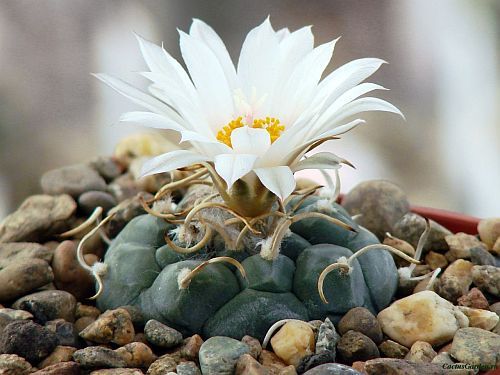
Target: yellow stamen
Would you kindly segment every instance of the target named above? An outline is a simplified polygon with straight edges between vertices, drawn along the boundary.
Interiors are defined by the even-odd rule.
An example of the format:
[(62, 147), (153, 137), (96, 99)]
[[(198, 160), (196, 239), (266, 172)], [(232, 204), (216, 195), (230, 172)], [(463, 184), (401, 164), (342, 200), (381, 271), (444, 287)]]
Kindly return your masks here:
[[(268, 117), (261, 119), (254, 119), (253, 124), (249, 125), (253, 128), (265, 129), (269, 134), (271, 139), (271, 143), (278, 139), (281, 134), (285, 129), (285, 126), (280, 124), (280, 120), (273, 117)], [(216, 137), (220, 142), (224, 143), (232, 148), (231, 137), (232, 131), (237, 128), (243, 127), (247, 125), (243, 123), (243, 119), (241, 116), (236, 119), (231, 121), (218, 132)]]

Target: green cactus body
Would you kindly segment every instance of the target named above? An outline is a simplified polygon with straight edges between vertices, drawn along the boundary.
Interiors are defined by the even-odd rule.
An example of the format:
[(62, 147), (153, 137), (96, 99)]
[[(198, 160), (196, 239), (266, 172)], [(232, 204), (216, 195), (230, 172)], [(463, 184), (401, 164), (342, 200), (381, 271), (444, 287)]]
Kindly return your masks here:
[[(320, 212), (343, 221), (356, 229), (357, 233), (351, 232), (321, 218), (308, 218), (295, 223), (290, 228), (292, 232), (282, 242), (280, 255), (273, 261), (264, 260), (260, 255), (249, 255), (254, 249), (248, 251), (235, 251), (222, 248), (209, 252), (205, 249), (197, 254), (178, 254), (164, 243), (164, 232), (174, 227), (148, 215), (140, 216), (132, 220), (113, 242), (106, 254), (104, 262), (108, 270), (103, 279), (104, 291), (98, 300), (98, 307), (103, 310), (129, 304), (140, 307), (146, 319), (155, 318), (187, 334), (200, 333), (206, 336), (224, 335), (239, 339), (247, 334), (262, 340), (271, 325), (279, 320), (288, 318), (305, 320), (330, 318), (336, 320), (352, 307), (365, 306), (375, 313), (386, 307), (394, 296), (398, 281), (397, 270), (391, 255), (384, 250), (376, 250), (365, 253), (352, 262), (352, 271), (347, 275), (342, 275), (337, 271), (332, 272), (325, 278), (324, 291), (328, 304), (321, 301), (317, 289), (318, 276), (325, 267), (343, 257), (348, 257), (365, 246), (379, 243), (375, 236), (355, 223), (341, 206), (315, 197), (307, 197), (296, 212)], [(192, 279), (186, 289), (180, 288), (180, 274), (190, 271), (203, 261), (215, 256), (228, 256), (240, 261), (248, 277), (243, 278), (234, 266), (220, 263), (208, 265)]]

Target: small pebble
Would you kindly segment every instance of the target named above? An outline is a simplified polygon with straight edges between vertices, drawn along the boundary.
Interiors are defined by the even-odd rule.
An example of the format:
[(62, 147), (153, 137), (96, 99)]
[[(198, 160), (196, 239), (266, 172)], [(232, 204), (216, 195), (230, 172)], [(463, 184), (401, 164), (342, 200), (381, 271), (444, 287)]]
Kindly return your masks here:
[(23, 358), (15, 354), (0, 354), (0, 368), (4, 373), (6, 375), (22, 375), (32, 373), (32, 367), (30, 363)]
[(298, 373), (303, 373), (313, 368), (326, 363), (330, 363), (334, 362), (333, 353), (327, 351), (323, 351), (319, 354), (314, 354), (303, 358), (300, 362), (296, 369)]
[(101, 314), (101, 312), (97, 307), (83, 304), (79, 302), (76, 306), (75, 313), (75, 318), (77, 319), (83, 317), (92, 317), (96, 320)]
[(112, 208), (117, 205), (117, 201), (111, 194), (101, 191), (87, 191), (80, 195), (78, 199), (78, 204), (80, 208), (85, 215), (91, 215), (94, 210), (98, 207), (102, 207), (104, 213), (106, 213)]
[[(401, 251), (405, 254), (413, 258), (415, 255), (415, 250), (413, 246), (407, 242), (398, 238), (390, 236), (392, 237), (385, 237), (383, 243), (384, 244), (395, 248)], [(398, 267), (406, 267), (411, 263), (392, 253), (391, 254), (395, 262)]]
[(350, 330), (353, 330), (362, 333), (370, 338), (377, 344), (381, 343), (383, 337), (380, 325), (376, 317), (367, 309), (363, 307), (355, 307), (347, 312), (338, 323), (339, 333), (343, 335)]
[(56, 196), (44, 195), (34, 195), (27, 198), (16, 211), (5, 218), (0, 224), (0, 242), (34, 242), (43, 241), (50, 238), (52, 235), (61, 233), (67, 230), (71, 225), (71, 219), (76, 210), (76, 202), (68, 195), (60, 195)]
[(422, 341), (416, 341), (411, 347), (409, 352), (405, 357), (405, 359), (411, 361), (419, 363), (431, 363), (433, 359), (437, 354), (429, 343)]
[(44, 368), (56, 364), (56, 363), (72, 361), (73, 354), (77, 349), (73, 347), (68, 346), (64, 346), (58, 345), (52, 352), (49, 356), (44, 359), (38, 366), (40, 368)]
[(457, 301), (458, 305), (468, 307), (479, 309), (489, 309), (489, 304), (487, 300), (481, 291), (477, 288), (472, 288), (468, 293), (460, 297)]
[(302, 375), (362, 375), (361, 373), (351, 367), (346, 366), (338, 363), (328, 363), (316, 367), (309, 370)]
[(115, 343), (119, 345), (124, 345), (130, 343), (134, 337), (135, 333), (134, 327), (129, 314), (124, 308), (119, 308), (114, 310), (109, 310), (104, 313), (95, 321), (80, 332), (80, 336), (86, 340), (101, 343)]
[(455, 234), (447, 235), (445, 239), (449, 247), (449, 251), (454, 257), (462, 259), (471, 259), (471, 248), (484, 248), (486, 251), (486, 245), (484, 244), (474, 236), (464, 233), (460, 232)]
[(8, 266), (0, 270), (0, 302), (9, 301), (20, 297), (32, 291), (49, 283), (53, 280), (53, 273), (48, 263), (41, 259), (30, 259), (11, 264)]
[(396, 301), (388, 307), (380, 312), (377, 317), (384, 333), (393, 340), (407, 347), (411, 347), (412, 344), (417, 341), (424, 341), (434, 345), (443, 344), (451, 340), (458, 329), (464, 327), (468, 327), (468, 318), (455, 306), (432, 291), (423, 291)]
[(185, 339), (183, 344), (179, 352), (180, 352), (181, 357), (190, 361), (198, 360), (199, 351), (204, 341), (198, 334), (192, 336)]
[(287, 367), (287, 365), (274, 353), (268, 350), (264, 349), (263, 349), (260, 356), (258, 360), (264, 367), (272, 369), (276, 371), (281, 370)]
[(440, 364), (430, 363), (418, 363), (406, 360), (387, 358), (380, 358), (374, 359), (365, 362), (365, 370), (368, 375), (384, 375), (388, 374), (395, 375), (446, 375), (447, 373)]
[(173, 354), (165, 354), (152, 363), (149, 368), (147, 372), (148, 375), (163, 375), (169, 372), (175, 372), (177, 366), (180, 362), (180, 356)]
[(96, 370), (91, 372), (90, 375), (143, 375), (142, 371), (138, 369), (128, 368), (116, 368), (114, 369), (104, 369)]
[(425, 255), (425, 263), (429, 266), (431, 270), (434, 270), (438, 268), (444, 269), (448, 265), (448, 261), (444, 255), (433, 251), (431, 251)]
[(275, 354), (287, 364), (297, 366), (303, 358), (314, 353), (315, 347), (314, 333), (311, 327), (306, 322), (296, 321), (289, 321), (283, 325), (275, 335), (271, 338), (271, 345)]
[(472, 280), (475, 285), (481, 290), (489, 293), (497, 297), (500, 297), (500, 268), (492, 266), (472, 266)]
[(78, 197), (83, 193), (92, 190), (104, 191), (106, 188), (106, 183), (104, 180), (95, 170), (88, 166), (83, 164), (76, 164), (78, 165), (73, 165), (51, 170), (43, 174), (41, 178), (41, 183), (42, 189), (45, 194), (55, 195), (60, 194), (67, 194), (73, 197)]
[(488, 249), (492, 249), (495, 243), (500, 236), (500, 217), (496, 218), (492, 218), (484, 219), (480, 220), (479, 224), (477, 229), (482, 242), (484, 242), (488, 248)]
[(479, 328), (470, 327), (459, 329), (453, 339), (450, 354), (457, 360), (464, 363), (479, 365), (494, 365), (498, 367), (500, 364), (500, 336), (494, 333)]
[(453, 303), (456, 303), (457, 299), (463, 295), (468, 293), (468, 291), (472, 282), (472, 271), (473, 264), (470, 262), (459, 258), (448, 266), (437, 283), (438, 294), (442, 297)]
[(444, 364), (453, 364), (454, 362), (448, 352), (442, 352), (438, 354), (432, 359), (431, 363)]
[(116, 178), (123, 173), (124, 166), (111, 157), (106, 157), (100, 156), (95, 158), (89, 162), (89, 166), (95, 170), (108, 182)]
[(336, 357), (336, 347), (340, 339), (340, 335), (336, 332), (335, 327), (328, 317), (322, 322), (319, 328), (317, 337), (316, 338), (316, 342), (315, 353), (319, 354), (323, 352), (328, 352), (332, 357), (332, 362), (334, 362)]
[(394, 341), (390, 340), (387, 340), (382, 342), (379, 346), (379, 351), (385, 356), (390, 358), (403, 359), (408, 354), (409, 350), (408, 348)]
[(99, 346), (90, 346), (83, 349), (77, 350), (73, 355), (73, 359), (81, 366), (87, 368), (117, 368), (126, 367), (127, 363), (120, 354), (116, 352), (111, 349)]
[(241, 355), (249, 353), (249, 349), (247, 345), (239, 341), (228, 337), (216, 336), (210, 338), (203, 343), (200, 349), (199, 356), (200, 367), (203, 374), (218, 374), (222, 375), (227, 374), (229, 375), (234, 373), (237, 361)]
[(235, 373), (237, 375), (265, 375), (269, 374), (269, 370), (259, 363), (252, 355), (248, 354), (243, 354), (238, 360), (236, 364)]
[(12, 264), (15, 264), (25, 260), (38, 259), (44, 260), (49, 263), (52, 261), (53, 251), (47, 247), (37, 243), (25, 242), (14, 242), (10, 243), (0, 243), (0, 270)]
[(21, 309), (28, 311), (33, 314), (33, 315), (37, 321), (44, 323), (50, 320), (63, 319), (69, 322), (74, 322), (75, 317), (76, 301), (75, 297), (71, 294), (65, 291), (59, 290), (47, 290), (27, 295), (17, 300), (12, 306)]
[(86, 328), (91, 324), (96, 321), (96, 319), (92, 317), (86, 316), (87, 317), (82, 317), (76, 320), (74, 324), (75, 329), (78, 334), (79, 334)]
[(496, 261), (494, 255), (486, 250), (482, 247), (475, 247), (470, 250), (471, 254), (471, 262), (476, 265), (486, 265), (497, 266)]
[(33, 315), (27, 311), (17, 309), (5, 308), (0, 308), (0, 314), (1, 316), (5, 316), (12, 320), (24, 320), (33, 319)]
[(253, 358), (258, 359), (262, 351), (262, 347), (259, 341), (255, 338), (251, 336), (247, 335), (245, 335), (241, 340), (242, 343), (246, 344), (249, 348), (249, 353)]
[(458, 308), (468, 317), (469, 321), (469, 326), (479, 328), (490, 331), (498, 324), (499, 320), (499, 316), (494, 312), (488, 310), (471, 308), (469, 307), (459, 306)]
[(351, 363), (355, 361), (366, 361), (366, 360), (380, 357), (380, 354), (376, 345), (368, 336), (356, 331), (350, 330), (343, 335), (339, 341), (337, 349), (341, 359), (347, 363)]
[(58, 340), (58, 344), (61, 345), (75, 347), (81, 347), (83, 343), (82, 344), (82, 339), (78, 336), (78, 332), (75, 328), (73, 323), (68, 322), (62, 319), (57, 319), (45, 323), (45, 328), (56, 334)]
[(33, 364), (37, 364), (51, 353), (57, 345), (57, 339), (56, 335), (40, 325), (28, 320), (13, 321), (5, 327), (0, 337), (0, 353), (11, 354), (16, 354), (24, 358)]
[(183, 340), (182, 334), (176, 330), (165, 325), (153, 319), (147, 322), (144, 329), (144, 333), (148, 341), (154, 345), (164, 348), (172, 348), (177, 346), (181, 344)]
[(77, 363), (72, 361), (65, 361), (67, 362), (62, 362), (54, 364), (32, 373), (32, 375), (80, 375), (81, 373), (79, 367)]
[(157, 358), (155, 354), (152, 351), (146, 344), (138, 342), (133, 342), (115, 350), (125, 361), (128, 367), (148, 368)]
[(201, 372), (195, 362), (189, 361), (187, 362), (183, 362), (178, 364), (176, 368), (176, 371), (178, 375), (201, 375)]

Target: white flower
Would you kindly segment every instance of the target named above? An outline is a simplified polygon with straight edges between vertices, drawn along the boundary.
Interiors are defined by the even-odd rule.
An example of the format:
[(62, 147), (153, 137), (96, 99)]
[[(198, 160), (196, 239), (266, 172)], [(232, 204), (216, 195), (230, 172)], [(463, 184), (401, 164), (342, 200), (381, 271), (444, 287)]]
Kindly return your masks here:
[(134, 122), (155, 128), (175, 130), (181, 134), (183, 142), (190, 142), (193, 150), (178, 150), (155, 157), (144, 164), (143, 175), (164, 172), (202, 162), (212, 162), (217, 173), (225, 182), (229, 191), (236, 181), (259, 181), (270, 191), (281, 199), (288, 197), (295, 188), (294, 172), (302, 169), (321, 168), (338, 168), (343, 159), (325, 151), (304, 159), (305, 153), (324, 141), (344, 133), (362, 123), (361, 119), (350, 119), (356, 114), (367, 111), (385, 111), (402, 114), (396, 107), (380, 99), (361, 96), (371, 91), (384, 88), (376, 84), (362, 82), (376, 71), (385, 61), (374, 58), (365, 58), (348, 62), (321, 80), (322, 73), (330, 61), (337, 40), (314, 47), (314, 39), (310, 26), (291, 32), (287, 29), (274, 31), (268, 19), (248, 33), (242, 47), (237, 67), (233, 64), (224, 44), (214, 30), (202, 21), (194, 19), (188, 35), (180, 30), (180, 48), (189, 73), (161, 47), (137, 36), (141, 50), (150, 71), (141, 74), (152, 82), (148, 89), (149, 93), (141, 91), (118, 79), (101, 73), (96, 76), (128, 98), (145, 108), (150, 112), (130, 112), (122, 115), (121, 121)]

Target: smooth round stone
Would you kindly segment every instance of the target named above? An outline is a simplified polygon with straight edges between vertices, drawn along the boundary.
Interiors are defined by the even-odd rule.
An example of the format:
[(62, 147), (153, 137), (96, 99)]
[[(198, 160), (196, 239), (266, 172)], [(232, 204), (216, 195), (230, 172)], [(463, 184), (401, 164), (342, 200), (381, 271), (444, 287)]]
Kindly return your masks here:
[(165, 325), (151, 318), (146, 324), (144, 328), (144, 331), (147, 341), (157, 346), (164, 348), (172, 348), (181, 344), (183, 340), (182, 334), (176, 330)]
[(271, 345), (275, 354), (287, 364), (290, 365), (298, 366), (302, 359), (313, 354), (315, 347), (314, 333), (311, 327), (306, 322), (298, 321), (290, 321), (284, 324), (275, 335), (271, 338)]
[(111, 157), (105, 157), (99, 156), (89, 162), (89, 166), (94, 169), (108, 182), (116, 178), (122, 174), (124, 167), (121, 165)]
[(16, 263), (14, 263), (0, 270), (0, 302), (13, 300), (49, 283), (53, 280), (54, 276), (49, 264), (45, 261), (40, 259), (27, 259)]
[(70, 227), (71, 223), (71, 219), (76, 210), (77, 205), (71, 196), (67, 195), (49, 196), (51, 195), (34, 195), (27, 198), (16, 211), (5, 218), (0, 224), (0, 242), (42, 242), (56, 234), (62, 233)]
[(487, 265), (496, 266), (497, 262), (494, 256), (489, 252), (483, 248), (481, 247), (475, 247), (470, 249), (471, 258), (471, 262), (475, 264), (476, 265)]
[(360, 183), (351, 190), (344, 198), (341, 205), (352, 215), (363, 214), (356, 222), (361, 225), (376, 235), (379, 239), (383, 239), (386, 232), (391, 232), (394, 224), (404, 215), (409, 212), (410, 206), (406, 195), (402, 189), (394, 184), (384, 180), (373, 180)]
[(351, 367), (336, 363), (326, 363), (328, 364), (322, 364), (307, 371), (302, 375), (363, 375)]
[(449, 353), (457, 360), (464, 363), (479, 365), (494, 365), (498, 367), (500, 364), (500, 335), (478, 328), (469, 327), (458, 330), (453, 339), (452, 345)]
[(104, 180), (95, 170), (88, 166), (83, 164), (79, 164), (77, 165), (67, 166), (49, 171), (44, 174), (41, 179), (41, 185), (44, 193), (53, 195), (60, 194), (67, 194), (76, 197), (87, 191), (94, 190), (104, 191), (106, 188), (106, 183)]
[(238, 358), (244, 354), (250, 353), (247, 345), (235, 339), (219, 336), (209, 338), (200, 348), (199, 357), (200, 366), (203, 374), (209, 374), (232, 375), (234, 372)]
[(33, 364), (36, 364), (49, 355), (55, 348), (58, 342), (57, 337), (54, 333), (34, 322), (27, 320), (15, 321), (5, 327), (0, 337), (0, 353), (11, 354), (16, 354), (24, 358)]
[(490, 249), (492, 249), (495, 243), (500, 236), (500, 217), (495, 218), (489, 218), (481, 220), (478, 225), (478, 232), (481, 239), (487, 246)]
[(79, 196), (78, 200), (78, 204), (81, 209), (85, 214), (90, 215), (98, 206), (102, 207), (105, 212), (114, 207), (117, 203), (116, 199), (110, 194), (105, 192), (99, 191), (87, 191)]
[(12, 306), (15, 308), (22, 309), (28, 311), (34, 315), (35, 319), (41, 322), (46, 322), (50, 320), (63, 319), (69, 322), (74, 322), (76, 305), (76, 298), (71, 294), (61, 290), (48, 290), (31, 294), (18, 299)]
[(338, 323), (339, 333), (342, 335), (351, 330), (359, 332), (369, 337), (378, 345), (383, 339), (383, 335), (379, 324), (376, 317), (367, 309), (362, 307), (357, 307), (348, 311)]
[(10, 243), (0, 243), (0, 270), (12, 264), (18, 263), (22, 261), (33, 259), (42, 259), (49, 263), (51, 262), (53, 255), (53, 251), (47, 247), (37, 243), (23, 242), (14, 242)]

